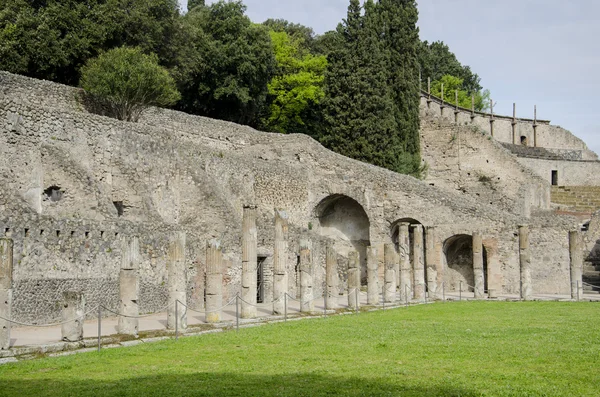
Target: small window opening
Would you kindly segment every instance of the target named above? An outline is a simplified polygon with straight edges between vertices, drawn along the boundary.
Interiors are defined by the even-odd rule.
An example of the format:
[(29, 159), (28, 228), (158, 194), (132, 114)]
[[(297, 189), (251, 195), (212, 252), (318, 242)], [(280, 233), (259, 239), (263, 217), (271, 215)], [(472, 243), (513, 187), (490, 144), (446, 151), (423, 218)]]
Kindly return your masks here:
[(104, 236), (104, 231), (101, 231), (100, 233), (100, 237), (103, 238)]
[(75, 233), (75, 231), (71, 231), (70, 234), (71, 237), (74, 237)]
[(60, 201), (63, 197), (64, 192), (63, 192), (59, 186), (57, 186), (53, 185), (44, 190), (44, 195), (45, 193), (46, 198), (52, 202), (56, 202)]
[(521, 145), (525, 146), (528, 146), (528, 140), (526, 136), (522, 136), (520, 137)]
[(29, 236), (29, 230), (30, 229), (26, 228), (24, 230), (24, 236), (27, 237)]
[(40, 231), (40, 235), (41, 237), (44, 233), (44, 229), (41, 229)]
[(117, 233), (116, 231), (114, 235), (116, 236), (114, 237), (116, 237), (120, 236), (119, 235), (118, 231)]
[(85, 232), (85, 237), (88, 238), (89, 238), (89, 236), (90, 232), (88, 231)]
[(60, 237), (60, 230), (56, 230), (56, 237)]
[(123, 201), (114, 201), (113, 204), (115, 207), (117, 211), (119, 217), (123, 216), (124, 212), (124, 206)]
[(264, 265), (266, 260), (266, 256), (258, 256), (257, 259), (257, 303), (263, 303), (265, 294), (264, 287), (265, 286), (264, 279)]
[(5, 228), (5, 235), (8, 235), (10, 232), (10, 228)]
[(551, 175), (551, 182), (553, 186), (558, 186), (558, 171), (556, 170), (552, 170)]

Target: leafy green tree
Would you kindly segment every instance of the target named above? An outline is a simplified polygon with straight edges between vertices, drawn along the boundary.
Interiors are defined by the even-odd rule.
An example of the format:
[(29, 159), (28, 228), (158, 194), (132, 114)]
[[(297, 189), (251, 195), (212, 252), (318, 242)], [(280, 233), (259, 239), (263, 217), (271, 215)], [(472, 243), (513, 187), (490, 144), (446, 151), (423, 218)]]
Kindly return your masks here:
[(155, 54), (146, 55), (138, 48), (130, 48), (123, 47), (110, 50), (87, 62), (82, 71), (81, 86), (89, 93), (103, 102), (110, 110), (112, 115), (120, 120), (131, 121), (137, 121), (142, 111), (150, 106), (167, 106), (172, 105), (180, 99), (180, 95), (176, 88), (174, 81), (166, 69), (158, 65), (158, 59)]
[(193, 40), (187, 44), (195, 49), (196, 53), (191, 64), (186, 67), (189, 72), (186, 79), (178, 82), (184, 99), (180, 102), (180, 109), (190, 113), (256, 126), (259, 121), (259, 111), (263, 108), (268, 92), (268, 85), (274, 73), (275, 67), (275, 58), (268, 30), (265, 26), (253, 24), (245, 14), (246, 8), (241, 1), (219, 1), (207, 7), (197, 7), (184, 16), (184, 22), (193, 32)]
[(283, 32), (287, 33), (303, 50), (312, 51), (312, 47), (316, 36), (312, 28), (299, 24), (290, 22), (284, 19), (268, 19), (262, 23), (272, 31), (280, 33)]
[(429, 43), (425, 41), (420, 44), (418, 53), (421, 72), (422, 83), (426, 85), (428, 77), (433, 81), (440, 81), (444, 75), (449, 75), (462, 79), (462, 85), (460, 88), (470, 94), (482, 91), (480, 83), (480, 77), (476, 74), (472, 72), (469, 66), (464, 66), (459, 62), (454, 53), (452, 53), (447, 45), (440, 41)]
[(263, 120), (266, 129), (282, 133), (291, 132), (305, 132), (307, 126), (303, 119), (309, 107), (313, 107), (319, 104), (324, 95), (323, 87), (324, 73), (327, 63), (325, 56), (314, 56), (306, 51), (302, 50), (302, 36), (296, 38), (283, 31), (279, 32), (271, 31), (270, 35), (274, 48), (275, 56), (277, 63), (277, 73), (268, 85), (269, 93), (271, 100), (268, 117)]
[(458, 93), (458, 105), (464, 108), (471, 109), (474, 100), (475, 111), (483, 111), (489, 109), (490, 94), (489, 90), (480, 91), (472, 94), (465, 90), (462, 79), (451, 75), (445, 75), (440, 80), (432, 82), (431, 89), (431, 94), (441, 99), (442, 83), (444, 90), (444, 101), (445, 101), (451, 104), (456, 104), (456, 98)]
[(200, 6), (204, 7), (205, 5), (205, 0), (188, 0), (187, 7), (188, 11), (190, 11), (196, 7)]

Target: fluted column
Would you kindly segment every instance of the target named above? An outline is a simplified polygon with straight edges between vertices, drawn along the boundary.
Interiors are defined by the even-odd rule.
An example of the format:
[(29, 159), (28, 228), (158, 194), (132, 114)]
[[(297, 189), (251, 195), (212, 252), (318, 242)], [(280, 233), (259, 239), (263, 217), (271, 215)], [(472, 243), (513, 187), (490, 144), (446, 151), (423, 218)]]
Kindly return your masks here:
[(221, 317), (223, 301), (223, 276), (222, 271), (223, 267), (222, 256), (222, 250), (220, 241), (214, 239), (207, 242), (206, 255), (206, 306), (206, 323), (217, 323), (221, 321)]
[(118, 321), (118, 334), (137, 336), (139, 329), (139, 319), (135, 317), (139, 316), (139, 287), (138, 270), (140, 257), (139, 250), (139, 237), (125, 238), (121, 239), (121, 269), (119, 275), (119, 293), (120, 313), (124, 316), (119, 316)]
[(405, 302), (411, 300), (413, 295), (412, 286), (412, 280), (410, 256), (410, 244), (409, 231), (410, 223), (401, 223), (399, 226), (399, 239), (398, 243), (399, 249), (399, 264), (400, 270), (399, 283), (400, 301)]
[(241, 318), (255, 318), (257, 314), (256, 303), (257, 305), (257, 235), (256, 220), (257, 210), (256, 206), (245, 206), (243, 210), (242, 251), (242, 289), (241, 296), (242, 300), (241, 307)]
[(423, 225), (412, 225), (413, 231), (413, 274), (414, 296), (414, 300), (425, 300), (425, 282), (423, 250)]
[(167, 328), (174, 329), (176, 325), (175, 302), (178, 301), (177, 308), (177, 325), (179, 329), (187, 329), (187, 311), (185, 305), (187, 305), (187, 273), (185, 263), (186, 232), (175, 232), (170, 237), (167, 261), (168, 271), (168, 292), (170, 305), (168, 309)]
[(532, 300), (532, 292), (531, 269), (531, 256), (529, 242), (529, 226), (523, 225), (519, 227), (519, 247), (520, 269), (520, 280), (521, 284), (520, 297), (524, 300)]
[(284, 296), (288, 290), (287, 262), (288, 258), (288, 217), (286, 212), (282, 210), (275, 210), (275, 231), (273, 264), (274, 268), (273, 303), (273, 310), (274, 314), (284, 314), (285, 308), (285, 301)]
[(309, 239), (302, 239), (300, 242), (300, 262), (299, 266), (300, 278), (300, 294), (301, 312), (309, 313), (314, 312), (314, 307), (313, 276), (312, 255), (311, 251), (313, 247)]
[(339, 281), (339, 275), (337, 265), (337, 253), (334, 248), (332, 244), (327, 245), (326, 260), (326, 291), (327, 295), (326, 304), (326, 309), (330, 309), (334, 310), (338, 308), (338, 299), (339, 293), (338, 289)]
[(483, 251), (482, 234), (475, 232), (472, 236), (473, 271), (474, 277), (474, 295), (475, 299), (482, 299), (485, 297), (484, 290), (485, 283), (484, 276)]

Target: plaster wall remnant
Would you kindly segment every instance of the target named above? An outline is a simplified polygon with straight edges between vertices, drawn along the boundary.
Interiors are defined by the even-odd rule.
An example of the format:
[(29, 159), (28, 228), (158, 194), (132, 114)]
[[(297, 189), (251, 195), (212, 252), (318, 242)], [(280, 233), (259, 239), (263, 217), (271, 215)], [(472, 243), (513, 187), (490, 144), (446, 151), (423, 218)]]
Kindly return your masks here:
[(354, 251), (348, 253), (348, 307), (354, 310), (360, 308), (360, 301), (359, 297), (360, 289), (360, 268), (359, 263), (358, 252)]
[(483, 248), (483, 239), (481, 233), (475, 232), (472, 236), (473, 267), (474, 283), (474, 295), (475, 299), (483, 299), (485, 296), (484, 288), (485, 286), (484, 271)]
[(207, 243), (206, 254), (206, 323), (217, 323), (221, 321), (221, 311), (223, 304), (223, 295), (222, 291), (223, 287), (222, 262), (222, 249), (219, 241), (212, 239)]
[(519, 225), (519, 254), (521, 287), (520, 292), (521, 299), (526, 300), (532, 300), (532, 291), (531, 264), (531, 254), (529, 242), (529, 227), (526, 225)]
[(385, 271), (384, 280), (384, 298), (386, 303), (391, 303), (396, 301), (396, 294), (397, 286), (396, 282), (397, 278), (395, 269), (399, 263), (398, 255), (395, 249), (394, 244), (389, 243), (384, 246)]
[(400, 273), (399, 280), (399, 284), (400, 300), (403, 302), (410, 300), (413, 294), (412, 283), (412, 277), (410, 257), (410, 250), (411, 252), (409, 237), (409, 231), (410, 223), (403, 222), (399, 226), (398, 242), (399, 250)]
[(0, 238), (0, 318), (0, 345), (0, 350), (5, 350), (9, 348), (11, 340), (10, 336), (12, 323), (7, 320), (12, 319), (12, 295), (13, 291), (12, 287), (13, 281), (13, 240), (6, 238)]
[(256, 306), (257, 302), (257, 228), (256, 224), (257, 208), (253, 205), (249, 205), (243, 207), (242, 240), (242, 265), (241, 316), (246, 319), (255, 318), (257, 314)]
[(282, 210), (275, 210), (274, 252), (273, 261), (274, 274), (273, 297), (273, 310), (274, 314), (283, 314), (285, 310), (285, 295), (288, 291), (288, 240), (289, 236), (288, 227), (288, 217), (286, 212)]
[[(299, 284), (292, 266), (297, 263), (298, 241), (305, 232), (314, 244), (314, 263), (325, 264), (325, 246), (332, 241), (341, 262), (353, 251), (358, 251), (363, 283), (366, 279), (366, 246), (378, 247), (379, 270), (384, 262), (384, 244), (394, 242), (389, 229), (403, 219), (414, 219), (424, 226), (436, 226), (437, 245), (453, 237), (482, 233), (490, 264), (489, 281), (501, 293), (519, 293), (520, 270), (516, 226), (527, 222), (531, 229), (531, 271), (534, 294), (566, 294), (570, 292), (568, 232), (586, 220), (552, 211), (549, 182), (519, 162), (520, 158), (479, 128), (479, 121), (490, 124), (486, 115), (476, 114), (472, 124), (470, 114), (451, 114), (448, 120), (435, 112), (436, 104), (422, 104), (421, 151), (430, 171), (423, 181), (337, 155), (303, 134), (272, 134), (229, 123), (158, 108), (148, 109), (137, 123), (126, 123), (86, 112), (78, 103), (79, 89), (0, 72), (0, 180), (11, 189), (0, 190), (0, 231), (14, 240), (13, 319), (25, 322), (51, 322), (59, 317), (63, 291), (82, 291), (89, 306), (119, 307), (120, 236), (139, 235), (139, 312), (156, 312), (168, 305), (169, 241), (173, 232), (187, 232), (186, 254), (189, 259), (189, 272), (183, 284), (186, 298), (203, 297), (206, 241), (218, 237), (228, 249), (223, 262), (223, 296), (233, 297), (242, 289), (242, 206), (246, 203), (257, 204), (257, 254), (265, 258), (264, 276), (265, 302), (274, 295), (274, 247), (273, 208), (286, 208), (290, 246), (287, 259), (289, 266), (288, 291), (296, 295)], [(563, 158), (592, 160), (592, 153), (566, 131), (538, 122), (538, 145)], [(314, 295), (320, 297), (326, 276), (325, 266), (314, 266)], [(511, 117), (505, 129), (502, 116), (495, 116), (494, 136), (499, 139), (512, 132)], [(43, 189), (57, 185), (65, 192), (60, 201), (43, 200)], [(528, 145), (535, 141), (527, 131), (532, 123), (518, 119), (514, 134), (527, 137)], [(600, 238), (600, 231), (586, 233), (586, 250)], [(340, 266), (340, 281), (347, 283), (346, 266)], [(120, 217), (114, 202), (122, 202), (124, 210)], [(438, 284), (449, 276), (438, 269)], [(472, 272), (472, 253), (469, 249), (467, 261)], [(442, 255), (439, 266), (448, 264)]]
[(326, 301), (326, 309), (334, 310), (338, 308), (338, 301), (339, 293), (338, 289), (339, 281), (337, 254), (332, 244), (328, 244), (326, 248), (326, 292), (327, 296)]
[(186, 240), (186, 232), (175, 232), (170, 237), (168, 251), (168, 288), (169, 302), (167, 322), (167, 329), (173, 329), (177, 328), (182, 329), (187, 329), (187, 312), (186, 308), (187, 302), (187, 272), (185, 260)]
[(61, 320), (62, 324), (61, 329), (62, 340), (69, 342), (77, 342), (82, 340), (84, 335), (83, 325), (85, 312), (85, 297), (81, 292), (75, 291), (69, 291), (63, 293), (63, 304)]
[(312, 245), (310, 240), (304, 237), (300, 242), (300, 262), (299, 266), (300, 278), (300, 311), (304, 313), (310, 313), (314, 312), (314, 299), (313, 276), (314, 269), (312, 259)]
[(369, 246), (367, 249), (367, 303), (370, 305), (377, 305), (379, 302), (379, 296), (380, 292), (379, 283), (378, 262), (377, 255), (377, 248)]
[(571, 299), (581, 300), (583, 297), (583, 283), (582, 279), (583, 263), (583, 252), (581, 231), (569, 231), (569, 240), (570, 262)]
[(119, 275), (119, 291), (120, 315), (118, 321), (118, 333), (126, 335), (131, 335), (137, 337), (139, 329), (139, 307), (138, 303), (139, 297), (139, 279), (138, 275), (139, 259), (139, 238), (135, 236), (130, 238), (126, 237), (122, 238), (122, 255), (121, 267)]
[(412, 249), (413, 255), (413, 280), (414, 300), (421, 300), (425, 299), (425, 274), (423, 252), (423, 225), (411, 225), (413, 232), (413, 245)]

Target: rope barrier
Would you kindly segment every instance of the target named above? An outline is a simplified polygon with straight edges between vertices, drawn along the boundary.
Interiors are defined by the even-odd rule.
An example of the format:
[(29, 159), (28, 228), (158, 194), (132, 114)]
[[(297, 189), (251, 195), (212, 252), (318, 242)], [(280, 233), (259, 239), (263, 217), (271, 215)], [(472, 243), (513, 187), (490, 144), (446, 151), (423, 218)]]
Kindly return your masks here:
[(7, 321), (11, 323), (23, 326), (34, 327), (51, 327), (70, 323), (81, 319), (86, 317), (89, 314), (96, 311), (98, 309), (98, 305), (95, 308), (83, 314), (82, 315), (69, 320), (64, 321), (55, 323), (45, 324), (37, 325), (39, 324), (31, 324), (20, 322), (2, 317), (0, 315), (0, 319)]
[(600, 288), (600, 286), (594, 285), (586, 282), (582, 282), (583, 286), (584, 285), (590, 286), (596, 288)]
[(184, 306), (188, 310), (195, 313), (202, 314), (206, 314), (211, 313), (218, 312), (222, 310), (231, 305), (232, 305), (232, 303), (236, 301), (237, 297), (234, 297), (224, 305), (217, 309), (206, 311), (200, 311), (190, 308), (189, 306), (178, 300), (178, 303)]
[(132, 318), (137, 318), (137, 319), (150, 317), (162, 312), (174, 304), (175, 303), (169, 303), (164, 307), (158, 310), (157, 310), (153, 313), (145, 315), (137, 316), (132, 316), (123, 314), (116, 311), (114, 311), (104, 306), (101, 306), (103, 309), (119, 317)]

